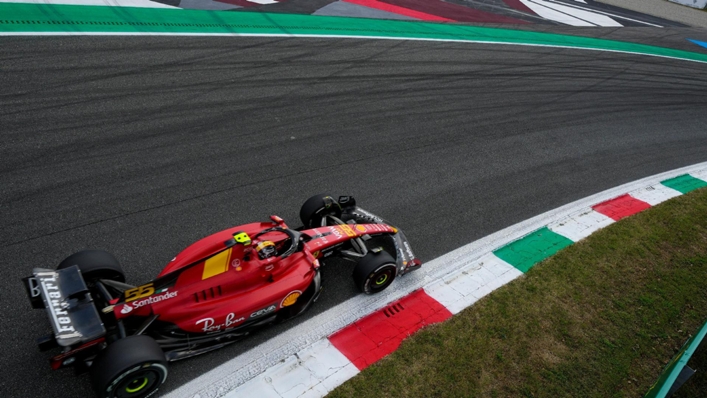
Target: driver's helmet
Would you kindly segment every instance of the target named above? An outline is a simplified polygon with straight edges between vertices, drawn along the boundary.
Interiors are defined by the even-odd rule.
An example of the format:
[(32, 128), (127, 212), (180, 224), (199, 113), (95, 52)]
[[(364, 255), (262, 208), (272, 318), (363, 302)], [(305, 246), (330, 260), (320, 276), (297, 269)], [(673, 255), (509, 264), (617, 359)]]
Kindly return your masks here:
[(276, 248), (274, 242), (270, 241), (262, 241), (256, 245), (256, 250), (260, 259), (263, 260), (272, 257), (276, 255)]

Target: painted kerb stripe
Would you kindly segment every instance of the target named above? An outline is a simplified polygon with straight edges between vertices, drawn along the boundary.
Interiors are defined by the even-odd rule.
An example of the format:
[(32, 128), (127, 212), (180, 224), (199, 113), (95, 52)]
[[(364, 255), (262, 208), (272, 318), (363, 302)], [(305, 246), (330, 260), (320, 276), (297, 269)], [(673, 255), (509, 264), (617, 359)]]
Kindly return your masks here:
[(0, 35), (53, 34), (183, 34), (206, 35), (307, 36), (330, 37), (458, 41), (466, 42), (542, 46), (619, 52), (679, 59), (707, 63), (707, 54), (626, 42), (556, 34), (453, 24), (305, 15), (165, 9), (11, 3), (0, 3)]
[(661, 182), (661, 184), (676, 190), (684, 194), (696, 189), (705, 187), (707, 186), (707, 182), (704, 181), (686, 174), (675, 178), (666, 180)]
[(550, 230), (547, 226), (532, 233), (493, 252), (496, 256), (517, 268), (524, 273), (528, 271), (532, 266), (551, 256), (560, 250), (572, 244), (573, 241)]
[(613, 199), (591, 206), (594, 210), (611, 218), (617, 221), (621, 219), (643, 211), (651, 207), (651, 205), (628, 194), (625, 194)]

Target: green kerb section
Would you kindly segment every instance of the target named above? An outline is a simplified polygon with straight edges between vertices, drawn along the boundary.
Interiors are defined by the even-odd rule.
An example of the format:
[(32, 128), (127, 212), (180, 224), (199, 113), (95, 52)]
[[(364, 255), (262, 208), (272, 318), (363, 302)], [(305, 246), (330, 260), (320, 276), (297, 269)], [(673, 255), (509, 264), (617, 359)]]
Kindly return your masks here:
[(707, 62), (707, 55), (693, 52), (618, 41), (507, 29), (480, 27), (451, 24), (304, 15), (144, 8), (6, 3), (0, 3), (0, 34), (25, 33), (50, 33), (159, 34), (236, 34), (259, 35), (315, 35), (338, 36), (379, 37), (410, 39), (433, 39), (552, 46), (566, 46), (590, 49), (618, 51)]
[(687, 174), (680, 176), (660, 182), (661, 184), (685, 194), (696, 189), (707, 187), (707, 182), (700, 179), (695, 178)]
[(501, 259), (507, 262), (524, 273), (537, 263), (551, 256), (560, 250), (572, 244), (572, 241), (544, 227), (522, 238), (496, 250), (494, 254)]

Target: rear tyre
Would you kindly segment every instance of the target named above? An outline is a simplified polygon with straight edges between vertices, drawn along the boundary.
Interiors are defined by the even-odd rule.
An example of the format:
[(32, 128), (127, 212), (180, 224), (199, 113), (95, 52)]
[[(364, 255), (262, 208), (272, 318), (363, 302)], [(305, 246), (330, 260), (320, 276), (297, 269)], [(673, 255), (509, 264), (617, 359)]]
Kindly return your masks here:
[(122, 269), (116, 258), (110, 253), (100, 250), (83, 250), (68, 257), (60, 263), (57, 269), (62, 269), (70, 267), (74, 265), (78, 265), (85, 282), (90, 283), (100, 279), (107, 279), (121, 282), (125, 282), (125, 277)]
[(359, 262), (354, 269), (353, 278), (356, 285), (363, 293), (370, 294), (378, 293), (386, 289), (392, 283), (396, 276), (397, 264), (391, 255), (384, 251), (375, 252), (369, 251)]
[(90, 374), (93, 385), (98, 397), (105, 398), (143, 398), (153, 395), (167, 378), (167, 363), (164, 353), (153, 338), (143, 335), (135, 335), (121, 339), (110, 345), (97, 356), (90, 369)]
[(342, 210), (340, 204), (330, 195), (320, 194), (311, 197), (305, 201), (300, 210), (300, 218), (305, 228), (313, 228), (320, 227), (322, 219), (327, 215), (332, 215), (337, 217), (341, 217)]

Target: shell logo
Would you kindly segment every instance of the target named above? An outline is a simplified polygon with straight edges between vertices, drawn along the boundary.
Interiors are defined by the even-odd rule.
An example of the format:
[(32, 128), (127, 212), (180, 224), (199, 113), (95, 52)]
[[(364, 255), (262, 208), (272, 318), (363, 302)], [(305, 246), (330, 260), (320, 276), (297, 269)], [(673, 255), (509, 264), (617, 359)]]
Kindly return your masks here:
[(367, 232), (367, 231), (366, 227), (365, 227), (361, 225), (356, 225), (356, 230), (358, 230), (358, 231), (363, 233)]
[(300, 291), (294, 291), (290, 293), (282, 300), (281, 307), (285, 307), (293, 305), (301, 295), (303, 293)]

